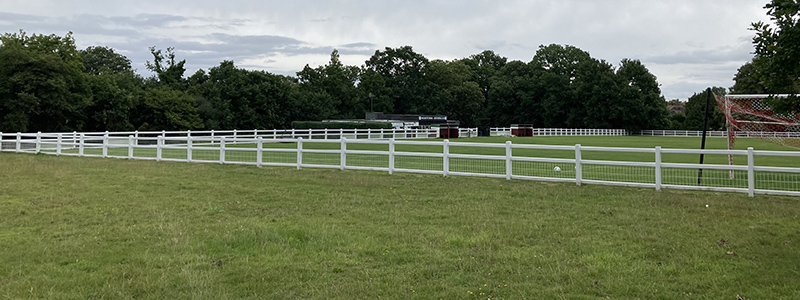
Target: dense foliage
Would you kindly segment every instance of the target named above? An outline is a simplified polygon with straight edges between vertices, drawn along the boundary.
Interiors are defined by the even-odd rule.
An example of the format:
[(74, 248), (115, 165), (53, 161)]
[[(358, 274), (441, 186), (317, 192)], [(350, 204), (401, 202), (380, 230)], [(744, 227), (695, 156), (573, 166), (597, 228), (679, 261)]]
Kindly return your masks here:
[(774, 24), (767, 24), (760, 21), (752, 24), (752, 30), (756, 32), (753, 41), (755, 52), (754, 58), (740, 68), (734, 79), (736, 84), (731, 88), (733, 94), (790, 94), (789, 98), (775, 99), (772, 103), (775, 109), (782, 112), (800, 112), (800, 100), (797, 96), (800, 92), (800, 0), (772, 0), (764, 7)]
[(513, 122), (551, 127), (622, 128), (634, 131), (668, 126), (666, 102), (661, 95), (656, 77), (638, 60), (625, 59), (615, 66), (573, 46), (557, 45), (541, 46), (529, 62), (511, 61), (491, 51), (485, 51), (466, 58), (451, 61), (431, 60), (407, 46), (376, 51), (361, 67), (343, 65), (335, 49), (328, 64), (314, 68), (306, 66), (293, 77), (237, 68), (233, 61), (223, 61), (217, 66), (185, 76), (185, 60), (179, 60), (172, 48), (163, 49), (150, 48), (153, 59), (145, 65), (154, 75), (146, 79), (132, 71), (130, 60), (108, 47), (95, 46), (77, 50), (72, 36), (28, 34), (21, 32), (0, 35), (0, 131), (63, 131), (227, 129), (268, 129), (289, 127), (293, 120), (360, 119), (369, 111), (409, 114), (443, 114), (470, 127), (507, 126)]

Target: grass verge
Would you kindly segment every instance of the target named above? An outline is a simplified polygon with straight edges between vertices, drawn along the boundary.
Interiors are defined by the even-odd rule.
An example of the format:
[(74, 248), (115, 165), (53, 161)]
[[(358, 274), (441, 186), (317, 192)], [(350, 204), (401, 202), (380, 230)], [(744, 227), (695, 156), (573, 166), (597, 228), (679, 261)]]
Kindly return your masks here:
[(186, 298), (437, 299), (592, 299), (596, 298), (707, 299), (735, 299), (737, 294), (750, 299), (800, 299), (798, 266), (800, 262), (800, 202), (792, 198), (690, 192), (560, 184), (474, 178), (330, 170), (250, 167), (27, 155), (0, 153), (0, 266), (0, 298), (74, 298)]

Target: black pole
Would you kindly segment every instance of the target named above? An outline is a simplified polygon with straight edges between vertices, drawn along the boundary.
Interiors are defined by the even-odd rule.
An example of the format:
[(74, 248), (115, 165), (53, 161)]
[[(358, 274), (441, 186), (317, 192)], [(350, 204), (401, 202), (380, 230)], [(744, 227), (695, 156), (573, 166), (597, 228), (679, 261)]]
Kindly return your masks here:
[[(703, 128), (701, 146), (701, 150), (705, 149), (707, 130), (709, 115), (709, 104), (711, 96), (711, 88), (708, 88), (706, 92), (707, 96), (706, 98)], [(701, 167), (698, 172), (698, 179), (697, 181), (698, 187), (701, 183), (702, 173), (703, 169)], [(702, 152), (700, 155), (700, 160), (699, 164), (703, 164), (704, 159), (704, 155)]]

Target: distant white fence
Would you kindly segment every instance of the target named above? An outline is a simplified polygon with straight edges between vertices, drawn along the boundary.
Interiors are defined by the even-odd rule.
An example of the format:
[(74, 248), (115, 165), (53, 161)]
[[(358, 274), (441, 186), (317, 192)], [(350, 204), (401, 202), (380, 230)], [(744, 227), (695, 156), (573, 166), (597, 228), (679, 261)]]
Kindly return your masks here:
[[(627, 131), (623, 129), (591, 129), (569, 128), (533, 128), (532, 131), (533, 136), (621, 136), (628, 135)], [(501, 128), (490, 128), (490, 136), (512, 136), (512, 129), (500, 127)]]
[[(702, 137), (702, 131), (682, 130), (644, 130), (638, 135), (647, 136), (674, 136), (697, 137)], [(736, 131), (736, 137), (755, 137), (759, 138), (764, 137), (773, 137), (796, 138), (800, 138), (800, 132), (752, 132)], [(707, 131), (707, 137), (727, 137), (727, 131)]]
[[(241, 131), (217, 131), (213, 134), (199, 135), (194, 132), (165, 132), (161, 135), (120, 133), (72, 133), (0, 134), (0, 151), (93, 157), (266, 166), (283, 166), (301, 168), (334, 168), (344, 170), (365, 170), (450, 175), (565, 182), (652, 188), (659, 190), (663, 188), (730, 192), (800, 196), (800, 168), (755, 165), (755, 157), (781, 157), (786, 160), (800, 160), (800, 151), (712, 150), (645, 148), (624, 148), (540, 145), (504, 143), (482, 143), (385, 139), (346, 139), (346, 133), (340, 133), (341, 139), (327, 139), (310, 135), (279, 138), (271, 131)], [(661, 157), (688, 154), (733, 155), (737, 161), (747, 161), (742, 165), (684, 163), (681, 159), (664, 161)], [(613, 160), (596, 160), (583, 158), (599, 152), (604, 157), (620, 158)], [(701, 183), (697, 182), (698, 169), (703, 169)], [(630, 161), (631, 157), (636, 157), (639, 161)], [(382, 138), (391, 133), (383, 132)], [(552, 153), (560, 153), (556, 159)]]
[[(630, 133), (623, 129), (590, 129), (568, 128), (532, 128), (533, 136), (623, 136), (630, 135), (653, 136), (667, 136), (698, 137), (702, 137), (702, 131), (688, 130), (643, 130), (637, 134)], [(758, 138), (769, 137), (800, 138), (800, 132), (750, 132), (736, 131), (736, 137), (756, 137)], [(501, 127), (496, 128), (490, 128), (490, 136), (512, 136), (512, 132), (511, 128)], [(727, 131), (707, 131), (707, 137), (727, 137)]]

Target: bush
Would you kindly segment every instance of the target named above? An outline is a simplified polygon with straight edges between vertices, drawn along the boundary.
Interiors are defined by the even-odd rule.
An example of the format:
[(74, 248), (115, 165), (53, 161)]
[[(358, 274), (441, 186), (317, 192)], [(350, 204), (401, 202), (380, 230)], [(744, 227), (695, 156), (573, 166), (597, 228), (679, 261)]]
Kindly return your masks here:
[(367, 122), (363, 123), (353, 122), (331, 122), (309, 121), (293, 121), (291, 124), (292, 128), (297, 129), (326, 129), (324, 128), (333, 129), (370, 129), (392, 129), (392, 123), (378, 122)]

